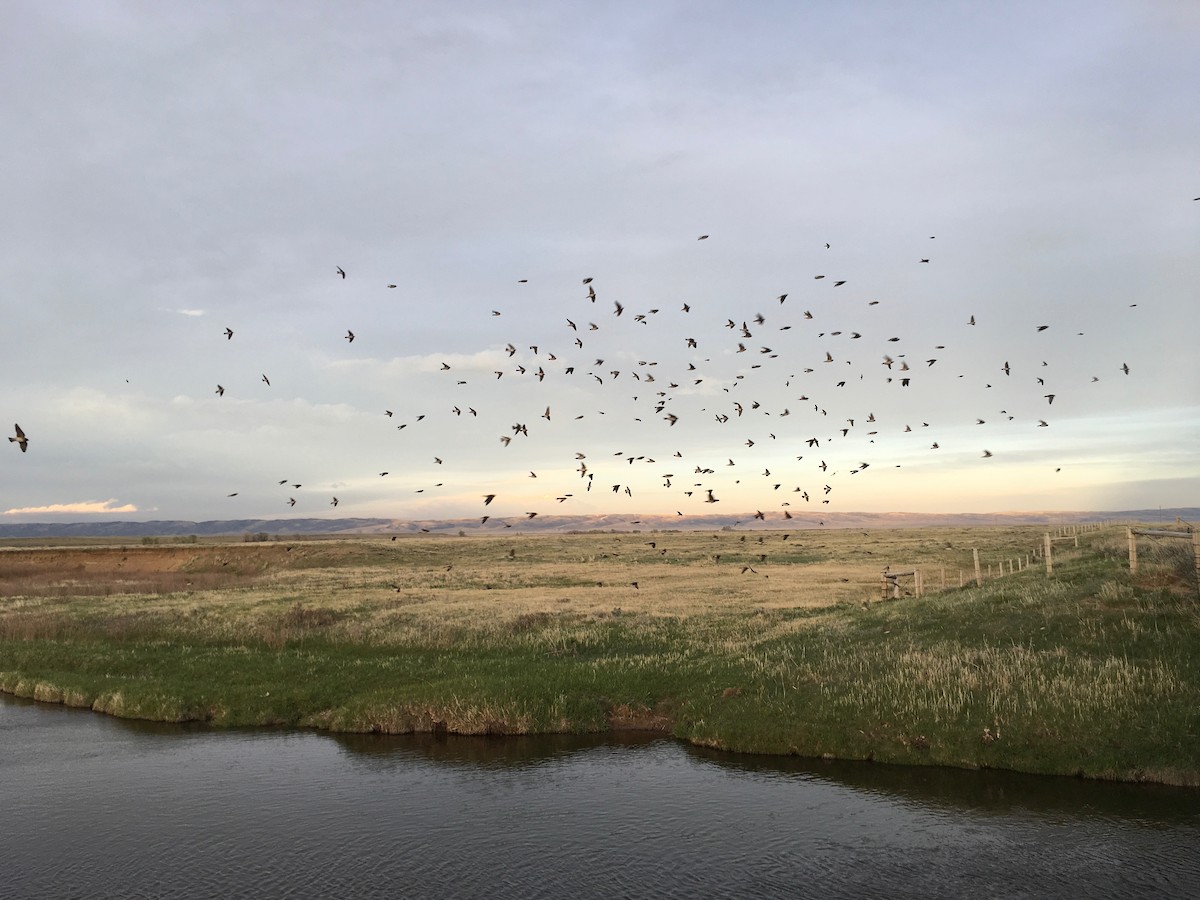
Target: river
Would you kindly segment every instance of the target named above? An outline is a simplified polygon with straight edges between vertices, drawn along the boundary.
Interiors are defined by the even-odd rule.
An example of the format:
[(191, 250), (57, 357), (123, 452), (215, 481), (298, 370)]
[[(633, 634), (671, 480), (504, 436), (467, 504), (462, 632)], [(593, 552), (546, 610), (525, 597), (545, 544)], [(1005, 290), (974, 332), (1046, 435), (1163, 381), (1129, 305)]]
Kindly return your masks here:
[(1200, 897), (1200, 790), (1006, 774), (718, 754), (660, 738), (351, 736), (299, 731), (226, 731), (128, 721), (0, 696), (0, 896), (5, 897), (597, 897)]

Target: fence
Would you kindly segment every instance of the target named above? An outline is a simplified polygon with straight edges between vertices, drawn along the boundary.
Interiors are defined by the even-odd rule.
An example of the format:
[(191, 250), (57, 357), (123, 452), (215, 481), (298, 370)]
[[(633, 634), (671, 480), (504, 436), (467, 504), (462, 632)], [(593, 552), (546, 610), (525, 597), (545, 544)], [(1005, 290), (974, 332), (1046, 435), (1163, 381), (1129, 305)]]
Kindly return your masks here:
[(1136, 573), (1138, 569), (1137, 536), (1190, 540), (1192, 547), (1198, 594), (1200, 591), (1200, 532), (1177, 519), (1177, 525), (1182, 526), (1179, 530), (1169, 530), (1142, 528), (1127, 526), (1126, 531), (1127, 535), (1129, 567), (1131, 573)]
[[(976, 585), (1028, 569), (1040, 559), (1044, 562), (1047, 578), (1054, 573), (1055, 545), (1069, 542), (1073, 549), (1078, 549), (1080, 536), (1098, 531), (1111, 525), (1109, 521), (1063, 526), (1052, 532), (1045, 532), (1040, 547), (1036, 547), (1029, 553), (983, 564), (978, 548), (972, 549), (973, 565), (973, 577), (969, 579), (963, 569), (958, 570), (958, 586), (962, 587), (973, 580)], [(1198, 592), (1200, 592), (1200, 531), (1177, 519), (1177, 530), (1152, 529), (1126, 526), (1130, 571), (1135, 574), (1138, 570), (1137, 553), (1137, 537), (1188, 539), (1192, 543)], [(925, 591), (925, 582), (920, 568), (894, 569), (889, 565), (881, 575), (881, 597), (886, 600), (908, 595), (922, 596)], [(944, 591), (947, 587), (945, 566), (940, 566), (940, 589)], [(911, 590), (908, 586), (907, 578), (912, 578)]]

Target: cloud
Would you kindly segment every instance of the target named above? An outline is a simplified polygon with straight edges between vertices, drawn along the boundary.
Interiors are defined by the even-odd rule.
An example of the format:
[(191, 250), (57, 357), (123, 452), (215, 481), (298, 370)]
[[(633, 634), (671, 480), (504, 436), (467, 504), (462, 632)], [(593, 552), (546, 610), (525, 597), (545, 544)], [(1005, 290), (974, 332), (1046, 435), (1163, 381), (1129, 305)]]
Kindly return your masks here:
[(369, 358), (342, 359), (326, 361), (323, 367), (329, 370), (363, 374), (373, 380), (395, 378), (410, 375), (442, 372), (444, 365), (461, 372), (490, 373), (498, 366), (508, 366), (510, 356), (505, 350), (497, 348), (479, 351), (470, 354), (458, 353), (427, 354), (392, 358), (388, 360)]
[(139, 511), (138, 507), (132, 504), (116, 505), (117, 501), (113, 499), (102, 501), (86, 501), (62, 504), (53, 504), (36, 507), (12, 508), (4, 511), (2, 515), (53, 514), (96, 514), (119, 513), (133, 513)]
[(205, 315), (205, 310), (201, 309), (178, 309), (174, 311), (184, 316), (197, 317)]

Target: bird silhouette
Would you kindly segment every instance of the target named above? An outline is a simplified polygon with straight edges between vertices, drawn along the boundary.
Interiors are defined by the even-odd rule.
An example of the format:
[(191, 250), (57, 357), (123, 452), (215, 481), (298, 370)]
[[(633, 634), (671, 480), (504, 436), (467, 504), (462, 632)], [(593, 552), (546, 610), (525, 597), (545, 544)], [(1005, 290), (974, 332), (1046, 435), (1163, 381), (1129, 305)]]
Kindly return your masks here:
[(9, 442), (14, 442), (18, 444), (22, 453), (27, 452), (28, 440), (25, 434), (19, 425), (20, 424), (14, 424), (15, 435), (8, 438)]

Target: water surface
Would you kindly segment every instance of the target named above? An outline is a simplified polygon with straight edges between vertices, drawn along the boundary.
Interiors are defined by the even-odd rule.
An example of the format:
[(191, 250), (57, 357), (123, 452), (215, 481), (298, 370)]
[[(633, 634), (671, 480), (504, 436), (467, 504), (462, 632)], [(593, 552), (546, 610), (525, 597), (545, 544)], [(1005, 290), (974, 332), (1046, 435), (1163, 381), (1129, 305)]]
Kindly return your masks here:
[(987, 772), (895, 767), (720, 754), (661, 739), (382, 737), (287, 731), (221, 731), (133, 722), (0, 696), (0, 896), (39, 897), (223, 896), (252, 893), (298, 897), (686, 897), (709, 896), (838, 897), (1200, 897), (1200, 791)]

